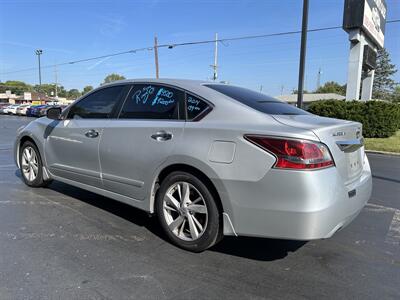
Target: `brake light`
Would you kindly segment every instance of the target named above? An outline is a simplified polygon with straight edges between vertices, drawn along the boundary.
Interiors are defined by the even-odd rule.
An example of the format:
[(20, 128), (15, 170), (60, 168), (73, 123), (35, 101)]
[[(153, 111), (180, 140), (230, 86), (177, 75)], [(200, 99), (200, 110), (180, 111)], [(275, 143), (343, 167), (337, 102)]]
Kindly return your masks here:
[(277, 160), (273, 168), (304, 170), (326, 168), (335, 165), (327, 146), (321, 143), (303, 140), (288, 139), (251, 135), (245, 135), (244, 137), (249, 141), (267, 151), (275, 155)]

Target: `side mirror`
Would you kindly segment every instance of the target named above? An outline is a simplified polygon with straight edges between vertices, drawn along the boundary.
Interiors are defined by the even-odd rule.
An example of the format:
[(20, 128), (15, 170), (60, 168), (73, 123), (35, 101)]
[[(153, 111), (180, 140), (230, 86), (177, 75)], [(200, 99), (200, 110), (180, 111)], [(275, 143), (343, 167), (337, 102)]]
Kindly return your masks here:
[(46, 113), (47, 118), (55, 120), (60, 120), (62, 109), (59, 107), (51, 107), (53, 108), (49, 108)]

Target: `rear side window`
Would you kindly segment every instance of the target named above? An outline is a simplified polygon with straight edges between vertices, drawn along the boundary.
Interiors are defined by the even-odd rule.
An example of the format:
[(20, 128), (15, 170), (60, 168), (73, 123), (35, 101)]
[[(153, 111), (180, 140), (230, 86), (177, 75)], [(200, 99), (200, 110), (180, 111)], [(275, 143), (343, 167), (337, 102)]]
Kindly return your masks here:
[(210, 107), (206, 102), (199, 98), (187, 92), (186, 97), (186, 98), (187, 120), (197, 120), (204, 116), (211, 108)]
[(207, 84), (205, 86), (221, 93), (252, 108), (256, 110), (267, 114), (282, 115), (302, 115), (309, 114), (303, 110), (264, 94), (240, 87), (220, 84)]
[(91, 94), (74, 104), (71, 108), (68, 113), (68, 119), (76, 118), (74, 119), (80, 118), (84, 119), (89, 118), (104, 119), (110, 117), (114, 107), (123, 95), (124, 86), (120, 85), (122, 86), (117, 86), (101, 89)]
[(126, 119), (179, 119), (179, 103), (183, 103), (184, 93), (181, 91), (170, 87), (150, 84), (138, 84), (133, 87), (122, 108), (119, 118)]

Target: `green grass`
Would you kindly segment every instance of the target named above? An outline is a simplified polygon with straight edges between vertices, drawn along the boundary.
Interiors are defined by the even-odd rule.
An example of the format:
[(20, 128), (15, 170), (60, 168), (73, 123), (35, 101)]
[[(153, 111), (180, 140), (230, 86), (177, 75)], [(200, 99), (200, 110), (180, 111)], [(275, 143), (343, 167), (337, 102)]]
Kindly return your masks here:
[(400, 130), (396, 132), (396, 134), (388, 138), (365, 138), (366, 149), (369, 150), (385, 151), (390, 152), (395, 152), (400, 153)]

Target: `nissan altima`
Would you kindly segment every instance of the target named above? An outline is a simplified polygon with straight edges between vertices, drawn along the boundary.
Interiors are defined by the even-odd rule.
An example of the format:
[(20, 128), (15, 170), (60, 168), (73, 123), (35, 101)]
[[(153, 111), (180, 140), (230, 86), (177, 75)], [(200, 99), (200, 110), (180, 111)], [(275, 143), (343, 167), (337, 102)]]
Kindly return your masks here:
[(23, 181), (30, 187), (42, 187), (56, 180), (123, 202), (156, 215), (163, 230), (172, 243), (187, 250), (198, 252), (213, 246), (225, 235), (304, 240), (328, 238), (347, 225), (356, 217), (371, 195), (371, 170), (363, 147), (362, 124), (356, 122), (320, 117), (260, 93), (237, 86), (190, 80), (158, 79), (136, 79), (116, 82), (102, 86), (85, 95), (61, 112), (61, 108), (49, 108), (46, 115), (18, 130), (15, 146), (15, 160), (21, 171)]

